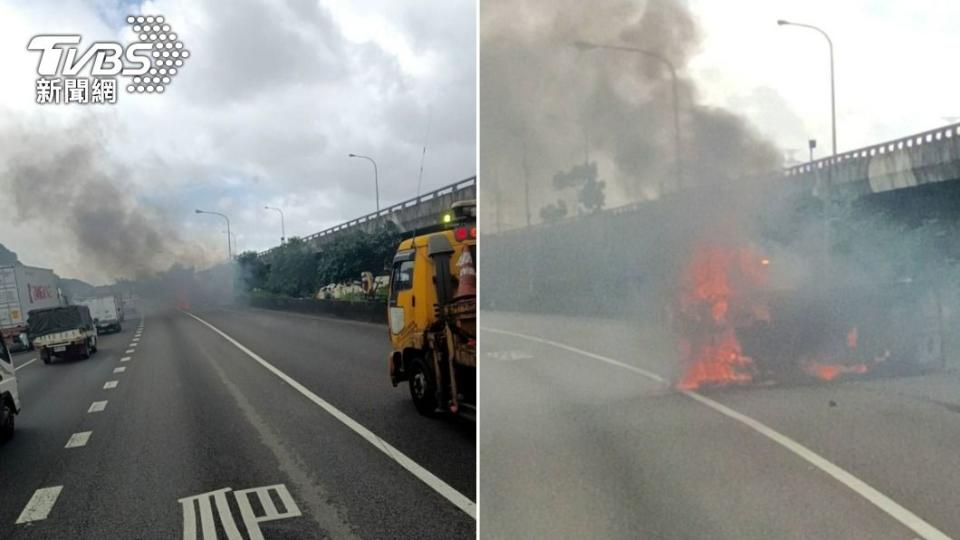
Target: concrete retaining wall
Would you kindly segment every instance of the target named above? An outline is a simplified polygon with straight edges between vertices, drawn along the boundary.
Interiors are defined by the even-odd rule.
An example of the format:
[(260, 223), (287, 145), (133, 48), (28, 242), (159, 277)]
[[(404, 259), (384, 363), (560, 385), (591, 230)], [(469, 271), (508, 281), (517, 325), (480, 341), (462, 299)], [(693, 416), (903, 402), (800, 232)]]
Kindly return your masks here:
[(293, 299), (287, 298), (250, 298), (249, 303), (252, 307), (304, 313), (348, 319), (374, 323), (383, 324), (386, 332), (387, 316), (386, 304), (379, 302), (360, 302), (332, 300)]

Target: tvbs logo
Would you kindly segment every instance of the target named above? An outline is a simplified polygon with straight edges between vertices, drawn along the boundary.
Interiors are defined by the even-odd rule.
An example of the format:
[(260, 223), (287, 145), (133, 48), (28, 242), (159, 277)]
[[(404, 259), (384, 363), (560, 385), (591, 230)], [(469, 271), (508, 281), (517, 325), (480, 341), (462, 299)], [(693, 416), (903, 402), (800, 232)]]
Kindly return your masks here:
[(126, 90), (131, 93), (163, 93), (190, 54), (162, 16), (128, 16), (126, 20), (138, 39), (124, 46), (117, 42), (96, 41), (81, 53), (80, 45), (82, 37), (76, 34), (37, 35), (27, 45), (28, 50), (41, 53), (37, 70), (40, 77), (36, 82), (37, 104), (115, 103), (117, 98), (117, 76), (126, 78)]

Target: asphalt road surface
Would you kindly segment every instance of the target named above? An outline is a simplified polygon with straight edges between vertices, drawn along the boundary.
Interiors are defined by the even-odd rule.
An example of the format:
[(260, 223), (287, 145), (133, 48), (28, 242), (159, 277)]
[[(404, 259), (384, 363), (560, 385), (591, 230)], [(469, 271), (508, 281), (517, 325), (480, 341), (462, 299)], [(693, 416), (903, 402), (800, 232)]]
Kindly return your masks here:
[(626, 322), (483, 312), (481, 338), (484, 365), (481, 374), (480, 537), (485, 538), (524, 538), (899, 539), (960, 537), (960, 376), (948, 373), (884, 379), (835, 381), (828, 384), (682, 393), (668, 383), (676, 374), (665, 344)]
[(90, 359), (43, 364), (31, 352), (15, 355), (23, 409), (14, 439), (0, 447), (0, 538), (187, 538), (191, 539), (424, 538), (472, 538), (475, 533), (475, 423), (421, 417), (410, 402), (406, 387), (392, 388), (386, 372), (387, 330), (377, 325), (258, 310), (212, 309), (185, 312), (172, 311), (149, 314), (142, 320), (128, 320), (122, 333), (102, 336), (100, 351)]

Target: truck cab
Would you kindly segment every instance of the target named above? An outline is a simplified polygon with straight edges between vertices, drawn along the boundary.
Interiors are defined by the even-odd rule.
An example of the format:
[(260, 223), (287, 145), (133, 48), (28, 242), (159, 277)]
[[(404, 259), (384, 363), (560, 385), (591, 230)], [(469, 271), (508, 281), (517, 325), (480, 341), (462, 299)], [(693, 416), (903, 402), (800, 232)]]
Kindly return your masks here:
[(396, 387), (401, 381), (408, 381), (413, 402), (420, 414), (429, 415), (442, 411), (471, 417), (476, 411), (476, 277), (475, 270), (477, 234), (474, 201), (464, 201), (455, 205), (439, 227), (401, 242), (393, 259), (388, 300), (388, 322), (392, 350), (388, 359), (391, 382)]
[(15, 370), (10, 353), (3, 339), (0, 339), (0, 442), (4, 442), (13, 436), (15, 425), (15, 417), (20, 411), (20, 404), (18, 386)]

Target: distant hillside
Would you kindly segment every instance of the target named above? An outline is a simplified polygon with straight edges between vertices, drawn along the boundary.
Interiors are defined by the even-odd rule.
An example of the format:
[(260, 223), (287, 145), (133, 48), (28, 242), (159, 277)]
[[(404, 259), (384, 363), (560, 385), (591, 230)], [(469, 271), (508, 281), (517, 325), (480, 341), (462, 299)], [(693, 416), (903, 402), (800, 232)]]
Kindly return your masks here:
[(69, 278), (61, 278), (60, 281), (61, 290), (68, 298), (73, 299), (95, 296), (98, 288), (81, 280)]

